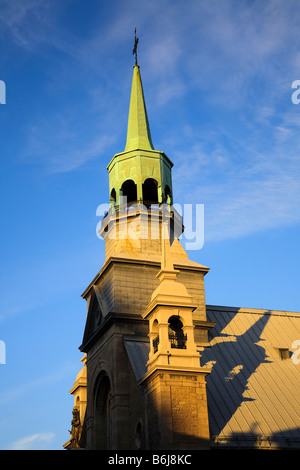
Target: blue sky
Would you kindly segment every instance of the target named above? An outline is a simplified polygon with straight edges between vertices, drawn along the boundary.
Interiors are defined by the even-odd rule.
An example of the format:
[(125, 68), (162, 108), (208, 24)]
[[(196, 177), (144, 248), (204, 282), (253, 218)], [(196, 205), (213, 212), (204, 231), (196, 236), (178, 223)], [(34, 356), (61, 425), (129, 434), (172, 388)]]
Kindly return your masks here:
[(6, 83), (6, 105), (0, 105), (1, 197), (2, 220), (1, 255), (0, 338), (6, 345), (6, 364), (0, 364), (0, 449), (60, 449), (69, 436), (73, 397), (68, 393), (82, 364), (79, 349), (85, 324), (86, 306), (80, 295), (104, 263), (104, 242), (96, 237), (97, 206), (108, 201), (108, 176), (106, 167), (114, 154), (124, 150), (132, 73), (134, 27), (139, 37), (138, 55), (154, 146), (168, 155), (173, 162), (173, 186), (175, 203), (204, 203), (205, 223), (205, 243), (201, 250), (189, 252), (190, 258), (212, 268), (206, 277), (206, 301), (210, 304), (299, 311), (300, 159), (300, 106), (292, 103), (292, 81), (300, 79), (300, 6), (297, 0), (268, 1), (140, 0), (51, 0), (0, 0), (0, 79)]

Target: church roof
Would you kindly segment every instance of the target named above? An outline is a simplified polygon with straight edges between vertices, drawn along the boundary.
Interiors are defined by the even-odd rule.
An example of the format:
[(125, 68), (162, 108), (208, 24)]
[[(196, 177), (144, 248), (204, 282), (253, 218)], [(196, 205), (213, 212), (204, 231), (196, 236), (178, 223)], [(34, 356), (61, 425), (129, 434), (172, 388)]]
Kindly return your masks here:
[[(207, 305), (207, 320), (217, 323), (211, 331), (211, 345), (200, 352), (200, 366), (213, 368), (206, 379), (210, 430), (212, 446), (242, 448), (256, 447), (265, 448), (291, 448), (300, 446), (300, 358), (294, 356), (297, 345), (295, 341), (300, 340), (300, 313), (214, 306)], [(137, 381), (138, 383), (147, 370), (146, 365), (149, 355), (149, 339), (126, 336), (123, 341)]]
[(274, 447), (278, 446), (287, 448), (300, 445), (300, 359), (294, 354), (300, 337), (300, 313), (277, 311), (207, 306), (207, 319), (217, 323), (212, 330), (211, 347), (205, 349), (201, 354), (201, 366), (212, 366), (212, 370), (207, 379), (207, 394), (209, 414), (210, 430), (215, 445), (240, 447), (251, 446)]
[(135, 377), (138, 383), (146, 373), (147, 371), (146, 363), (148, 362), (149, 358), (150, 347), (149, 342), (149, 338), (141, 337), (137, 337), (133, 335), (123, 336), (123, 342), (131, 364)]

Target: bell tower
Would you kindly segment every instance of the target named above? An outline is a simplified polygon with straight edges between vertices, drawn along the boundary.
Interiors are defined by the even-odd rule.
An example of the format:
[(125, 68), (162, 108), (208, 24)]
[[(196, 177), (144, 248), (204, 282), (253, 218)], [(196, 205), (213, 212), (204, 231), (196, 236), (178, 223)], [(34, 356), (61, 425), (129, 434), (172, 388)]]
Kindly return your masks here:
[(127, 138), (124, 152), (115, 155), (108, 166), (109, 175), (110, 201), (112, 206), (117, 205), (136, 202), (146, 205), (167, 203), (172, 205), (172, 188), (171, 169), (173, 165), (167, 156), (162, 152), (155, 150), (152, 141), (141, 79), (140, 70), (137, 59), (137, 48), (139, 40), (136, 36), (136, 29), (135, 31), (135, 41), (133, 51), (135, 58), (135, 64), (133, 68), (133, 73), (127, 131)]
[(162, 258), (161, 269), (157, 275), (160, 283), (153, 293), (149, 304), (142, 317), (149, 320), (149, 328), (150, 348), (149, 359), (146, 365), (147, 371), (140, 382), (144, 389), (148, 448), (152, 449), (171, 450), (188, 449), (200, 450), (209, 449), (209, 427), (205, 376), (211, 372), (208, 368), (200, 367), (200, 357), (197, 348), (194, 335), (193, 312), (197, 306), (183, 283), (178, 282), (177, 277), (180, 271), (174, 269), (166, 223), (163, 223)]
[(155, 150), (152, 141), (140, 71), (140, 67), (136, 64), (133, 68), (133, 72), (128, 119), (126, 145), (124, 151), (115, 155), (107, 166), (109, 177), (110, 209), (103, 219), (99, 233), (106, 241), (106, 253), (107, 257), (118, 252), (120, 247), (129, 246), (139, 253), (149, 253), (149, 249), (152, 253), (160, 254), (160, 247), (162, 212), (169, 223), (171, 240), (180, 236), (183, 230), (181, 215), (173, 207), (172, 172), (173, 164), (164, 152)]
[[(108, 165), (110, 208), (101, 221), (99, 233), (105, 242), (105, 263), (81, 295), (87, 301), (87, 314), (82, 343), (79, 349), (86, 354), (86, 405), (85, 416), (79, 445), (87, 449), (111, 449), (120, 450), (177, 447), (179, 440), (181, 417), (175, 405), (162, 401), (169, 393), (179, 401), (182, 382), (190, 385), (182, 391), (190, 393), (200, 419), (194, 426), (195, 439), (190, 436), (187, 428), (183, 426), (181, 436), (190, 448), (197, 446), (202, 438), (207, 442), (207, 420), (205, 376), (209, 371), (199, 370), (199, 351), (208, 345), (208, 331), (214, 325), (206, 320), (204, 276), (210, 269), (191, 260), (179, 242), (179, 238), (183, 231), (182, 216), (173, 208), (172, 168), (173, 164), (163, 151), (155, 150), (151, 137), (140, 72), (136, 51), (137, 37), (135, 47), (136, 61), (133, 71), (129, 109), (126, 144), (123, 152), (115, 154)], [(154, 427), (155, 436), (151, 430), (150, 422), (161, 409), (161, 414)], [(177, 420), (175, 427), (169, 426), (172, 420), (172, 412)], [(167, 440), (160, 439), (162, 429), (167, 434)], [(159, 377), (166, 378), (157, 387)], [(167, 415), (163, 414), (166, 409), (171, 412)]]
[(167, 203), (171, 205), (173, 201), (172, 194), (172, 182), (171, 171), (173, 164), (164, 152), (158, 151), (154, 149), (151, 136), (143, 90), (139, 65), (135, 65), (133, 69), (133, 75), (128, 120), (127, 138), (126, 145), (124, 152), (116, 154), (108, 165), (109, 179), (110, 202), (112, 206), (126, 204), (138, 203), (143, 204), (148, 207), (152, 204), (158, 204)]

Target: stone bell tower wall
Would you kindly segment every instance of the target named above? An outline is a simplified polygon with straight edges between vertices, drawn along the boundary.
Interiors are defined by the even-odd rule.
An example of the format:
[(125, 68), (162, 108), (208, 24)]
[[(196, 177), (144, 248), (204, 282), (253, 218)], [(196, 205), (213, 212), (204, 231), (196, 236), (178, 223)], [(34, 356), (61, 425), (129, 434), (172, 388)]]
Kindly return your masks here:
[[(127, 314), (140, 316), (145, 310), (151, 299), (153, 292), (157, 287), (159, 282), (156, 276), (160, 269), (160, 260), (155, 261), (146, 259), (131, 259), (120, 253), (119, 256), (112, 257), (107, 261), (98, 275), (90, 286), (94, 285), (100, 289), (105, 300), (106, 311), (103, 312), (104, 317), (108, 312), (113, 312), (117, 314)], [(204, 283), (204, 277), (206, 271), (182, 265), (179, 260), (174, 259), (174, 267), (180, 271), (178, 275), (178, 281), (185, 285), (194, 302), (197, 306), (193, 313), (193, 321), (201, 323), (206, 321), (206, 313)], [(195, 334), (200, 342), (200, 329), (196, 329)], [(82, 296), (89, 298), (89, 287)], [(207, 342), (204, 335), (201, 340)]]

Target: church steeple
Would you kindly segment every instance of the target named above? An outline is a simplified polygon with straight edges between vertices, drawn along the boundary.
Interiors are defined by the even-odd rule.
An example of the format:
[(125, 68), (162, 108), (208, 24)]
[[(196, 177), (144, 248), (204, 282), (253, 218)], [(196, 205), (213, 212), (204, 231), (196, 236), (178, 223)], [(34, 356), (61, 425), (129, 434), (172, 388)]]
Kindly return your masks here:
[(107, 168), (109, 172), (109, 183), (110, 203), (113, 209), (119, 210), (120, 207), (124, 208), (129, 205), (138, 204), (142, 204), (148, 208), (152, 205), (159, 205), (166, 203), (171, 207), (173, 203), (172, 184), (172, 178), (171, 171), (173, 164), (163, 151), (155, 150), (152, 141), (146, 107), (139, 65), (137, 63), (137, 48), (138, 38), (135, 37), (135, 43), (133, 51), (136, 57), (133, 74), (128, 118), (126, 146), (124, 151), (115, 155), (109, 164)]
[(128, 119), (127, 138), (125, 151), (138, 150), (136, 149), (149, 150), (154, 150), (151, 137), (147, 113), (143, 90), (139, 66), (134, 65), (131, 93)]
[(147, 150), (154, 150), (151, 137), (147, 113), (143, 90), (140, 72), (137, 59), (137, 48), (139, 40), (136, 35), (136, 28), (135, 30), (135, 38), (134, 47), (132, 52), (135, 57), (135, 64), (133, 74), (131, 93), (129, 111), (128, 119), (127, 138), (125, 151), (140, 149)]

